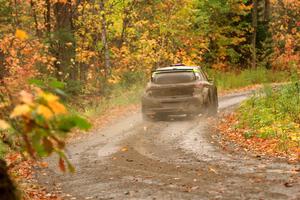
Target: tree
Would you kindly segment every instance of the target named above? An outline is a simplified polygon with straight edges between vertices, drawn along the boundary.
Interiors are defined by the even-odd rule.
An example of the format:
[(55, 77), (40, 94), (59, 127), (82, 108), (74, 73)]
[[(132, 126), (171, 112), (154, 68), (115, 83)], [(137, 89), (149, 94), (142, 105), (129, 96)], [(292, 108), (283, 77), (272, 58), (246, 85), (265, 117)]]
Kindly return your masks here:
[(258, 18), (258, 4), (257, 0), (253, 0), (252, 18), (252, 29), (253, 27), (252, 34), (252, 43), (251, 41), (252, 47), (252, 68), (256, 68), (257, 64), (257, 55), (256, 51), (257, 35)]
[(220, 0), (215, 0), (211, 1), (195, 1), (197, 10), (196, 15), (197, 17), (194, 26), (195, 26), (195, 30), (202, 34), (208, 44), (207, 50), (204, 56), (206, 62), (210, 63), (214, 68), (222, 70), (239, 67), (246, 67), (250, 62), (249, 57), (251, 50), (249, 47), (251, 43), (251, 19), (249, 19), (249, 15), (252, 8), (248, 1), (240, 1), (236, 0), (232, 1)]

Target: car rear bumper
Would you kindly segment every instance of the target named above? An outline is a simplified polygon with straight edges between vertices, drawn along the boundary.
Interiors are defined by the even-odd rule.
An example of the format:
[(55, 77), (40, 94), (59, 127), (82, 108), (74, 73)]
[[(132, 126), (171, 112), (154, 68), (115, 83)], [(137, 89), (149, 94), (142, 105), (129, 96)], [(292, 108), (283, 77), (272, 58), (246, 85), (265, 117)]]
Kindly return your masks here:
[(201, 112), (205, 101), (203, 97), (201, 96), (182, 97), (164, 98), (156, 98), (144, 96), (142, 98), (142, 111), (144, 114), (151, 115), (158, 113), (173, 114), (197, 114)]

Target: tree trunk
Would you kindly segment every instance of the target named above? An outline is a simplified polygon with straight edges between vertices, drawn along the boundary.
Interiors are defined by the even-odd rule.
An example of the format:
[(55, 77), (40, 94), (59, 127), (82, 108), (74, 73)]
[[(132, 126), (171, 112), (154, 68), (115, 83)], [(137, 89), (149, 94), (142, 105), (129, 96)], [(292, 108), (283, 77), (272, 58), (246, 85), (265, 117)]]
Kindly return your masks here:
[[(66, 78), (74, 80), (77, 80), (78, 76), (78, 68), (74, 66), (71, 60), (75, 58), (75, 50), (73, 25), (72, 20), (73, 20), (72, 16), (72, 7), (71, 0), (66, 1), (68, 2), (56, 2), (53, 7), (54, 14), (55, 18), (55, 27), (54, 32), (56, 43), (55, 41), (52, 50), (58, 62), (55, 63), (55, 67), (57, 68), (58, 74), (58, 77), (62, 80)], [(64, 76), (60, 76), (61, 73)]]
[(50, 31), (51, 33), (51, 4), (50, 0), (46, 0), (46, 4), (45, 19), (45, 26), (49, 35)]
[(264, 9), (264, 21), (267, 22), (269, 21), (270, 13), (270, 0), (265, 0)]
[(39, 38), (41, 35), (41, 33), (38, 27), (38, 22), (36, 13), (35, 2), (32, 0), (30, 2), (32, 12), (32, 16), (35, 24), (36, 34)]
[(110, 75), (111, 73), (111, 68), (110, 55), (108, 43), (107, 36), (107, 23), (106, 19), (105, 12), (104, 0), (100, 0), (100, 4), (99, 4), (101, 12), (102, 12), (101, 21), (101, 29), (102, 27), (101, 37), (104, 50), (104, 55), (105, 65), (106, 75)]
[(5, 59), (3, 51), (0, 49), (0, 87), (1, 85), (1, 84), (7, 73), (7, 70), (5, 66)]
[(0, 159), (0, 199), (3, 200), (18, 200), (19, 198), (17, 194), (16, 189), (8, 174), (8, 171), (6, 163), (4, 160)]
[(252, 68), (256, 68), (257, 64), (257, 59), (256, 44), (257, 32), (258, 16), (258, 4), (257, 0), (253, 0), (252, 18), (252, 25), (253, 29), (252, 40)]
[(14, 0), (14, 5), (15, 11), (14, 16), (15, 14), (14, 18), (14, 22), (16, 26), (17, 27), (18, 27), (20, 23), (19, 20), (19, 8), (18, 10), (19, 5), (17, 1), (18, 0)]

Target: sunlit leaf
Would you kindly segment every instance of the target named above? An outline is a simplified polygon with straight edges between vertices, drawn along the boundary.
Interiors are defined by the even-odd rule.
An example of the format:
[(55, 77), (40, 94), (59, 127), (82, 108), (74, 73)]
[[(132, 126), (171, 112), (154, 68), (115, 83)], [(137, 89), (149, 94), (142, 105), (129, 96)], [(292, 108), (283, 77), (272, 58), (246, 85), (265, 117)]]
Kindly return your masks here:
[(20, 104), (22, 105), (17, 105), (12, 112), (10, 116), (10, 118), (16, 118), (16, 117), (28, 115), (28, 114), (31, 110), (30, 106), (26, 104)]
[(57, 96), (50, 93), (47, 93), (43, 92), (41, 93), (40, 94), (40, 95), (43, 99), (49, 103), (49, 102), (58, 101), (59, 99)]
[(11, 128), (10, 127), (10, 125), (5, 121), (0, 119), (0, 131), (2, 129), (3, 130)]
[(23, 40), (29, 39), (28, 38), (28, 36), (26, 32), (22, 30), (18, 29), (17, 29), (15, 33), (15, 36), (20, 39)]
[(39, 105), (37, 108), (37, 113), (41, 115), (46, 119), (49, 119), (53, 117), (53, 112), (47, 107), (43, 105)]
[(48, 104), (48, 105), (55, 114), (66, 114), (67, 112), (67, 111), (64, 105), (56, 101), (50, 101)]

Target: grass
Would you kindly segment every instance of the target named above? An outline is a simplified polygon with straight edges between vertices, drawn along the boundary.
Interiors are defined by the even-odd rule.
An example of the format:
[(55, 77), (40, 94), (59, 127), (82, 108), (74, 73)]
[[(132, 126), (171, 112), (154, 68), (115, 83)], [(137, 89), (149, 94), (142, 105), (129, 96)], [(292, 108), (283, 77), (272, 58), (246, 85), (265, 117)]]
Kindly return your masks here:
[(100, 100), (98, 101), (92, 101), (89, 105), (85, 106), (82, 112), (81, 113), (85, 116), (89, 117), (93, 117), (104, 113), (108, 110), (119, 106), (124, 106), (136, 104), (140, 102), (140, 100), (142, 93), (144, 89), (144, 85), (141, 83), (128, 87), (124, 87), (119, 85), (117, 85), (113, 88), (111, 93), (109, 96), (100, 98)]
[(264, 68), (259, 68), (255, 69), (249, 69), (241, 71), (219, 72), (221, 71), (208, 70), (208, 74), (213, 78), (216, 83), (218, 87), (219, 91), (226, 90), (235, 89), (245, 87), (251, 85), (258, 84), (262, 84), (276, 82), (285, 82), (289, 80), (290, 75), (288, 72), (280, 71), (276, 71), (268, 70)]
[(244, 136), (247, 138), (255, 137), (265, 139), (274, 139), (279, 142), (277, 146), (280, 151), (288, 152), (292, 149), (300, 149), (300, 109), (299, 105), (300, 101), (300, 90), (299, 86), (300, 82), (297, 81), (287, 85), (282, 86), (280, 89), (274, 90), (270, 87), (266, 86), (262, 91), (242, 104), (238, 111), (238, 116), (239, 122), (237, 127), (242, 127), (247, 129)]

